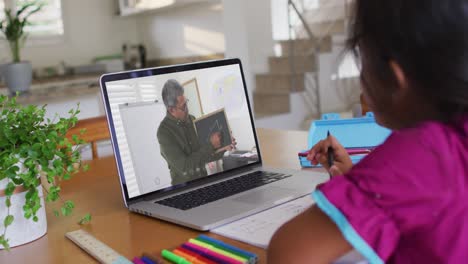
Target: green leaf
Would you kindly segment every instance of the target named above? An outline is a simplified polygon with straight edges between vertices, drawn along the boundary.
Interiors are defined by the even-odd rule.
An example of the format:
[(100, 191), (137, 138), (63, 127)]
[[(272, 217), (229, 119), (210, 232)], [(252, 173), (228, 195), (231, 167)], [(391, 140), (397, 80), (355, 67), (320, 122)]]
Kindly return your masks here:
[(35, 189), (31, 189), (26, 193), (25, 197), (27, 200), (32, 199), (34, 198), (37, 193), (37, 190)]
[(47, 202), (51, 202), (56, 201), (59, 197), (60, 187), (56, 186), (52, 186), (49, 188), (49, 192), (47, 196), (46, 195), (46, 200)]
[(10, 197), (7, 197), (5, 201), (6, 207), (11, 207), (11, 201)]
[(63, 163), (61, 159), (55, 159), (53, 162), (53, 167), (56, 169), (61, 169), (63, 167)]
[(54, 215), (57, 217), (59, 216), (59, 212), (57, 210), (53, 210)]
[(19, 178), (10, 178), (13, 182), (15, 185), (19, 186), (23, 185), (24, 182), (23, 179)]
[(73, 209), (75, 207), (73, 202), (69, 200), (64, 203), (64, 207), (71, 209)]
[(11, 167), (5, 172), (7, 177), (10, 178), (14, 178), (17, 174), (19, 171), (19, 167), (17, 166), (13, 166)]
[[(33, 214), (29, 211), (31, 210), (28, 210), (24, 212), (24, 216), (26, 219), (30, 219), (32, 215)], [(23, 209), (24, 211), (24, 208)]]
[(85, 164), (84, 166), (83, 164), (83, 171), (85, 172), (89, 170), (90, 168), (89, 164)]
[(49, 135), (49, 138), (57, 138), (58, 136), (58, 135), (57, 131), (51, 131)]
[(5, 217), (4, 222), (4, 226), (7, 227), (12, 224), (12, 223), (14, 219), (13, 215), (9, 215)]
[(91, 221), (92, 217), (90, 213), (88, 213), (80, 219), (78, 223), (79, 225), (83, 225), (89, 223)]
[(65, 180), (69, 180), (71, 178), (71, 174), (70, 173), (66, 173), (63, 175), (63, 179)]
[(67, 208), (63, 207), (62, 206), (61, 211), (63, 216), (67, 216), (71, 214), (71, 210)]
[(31, 168), (35, 166), (33, 159), (34, 158), (36, 158), (32, 156), (35, 155), (37, 156), (35, 152), (32, 150), (28, 150), (28, 156), (30, 157), (25, 160), (24, 165), (29, 168)]
[(41, 149), (41, 144), (39, 143), (34, 143), (32, 147), (33, 150), (37, 152), (39, 152)]
[(0, 237), (0, 243), (8, 252), (10, 249), (9, 244), (9, 240), (4, 237), (6, 236), (2, 235)]
[(34, 216), (33, 219), (34, 222), (38, 222), (38, 217), (36, 216)]
[(5, 187), (5, 192), (6, 196), (11, 196), (13, 193), (15, 189), (15, 185), (11, 182), (10, 181), (7, 185), (6, 189)]
[(14, 145), (16, 145), (17, 141), (17, 139), (14, 134), (11, 130), (5, 130), (4, 133), (5, 137)]
[(67, 216), (71, 214), (74, 207), (74, 203), (73, 202), (68, 200), (69, 201), (65, 201), (61, 209), (62, 215)]

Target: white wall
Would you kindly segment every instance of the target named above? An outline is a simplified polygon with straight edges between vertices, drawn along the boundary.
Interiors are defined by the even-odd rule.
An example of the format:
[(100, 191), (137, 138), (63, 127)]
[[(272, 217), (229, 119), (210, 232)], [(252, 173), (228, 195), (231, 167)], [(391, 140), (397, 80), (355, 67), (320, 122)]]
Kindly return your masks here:
[(333, 39), (334, 42), (332, 52), (320, 54), (318, 58), (319, 59), (320, 71), (319, 73), (321, 113), (348, 111), (354, 106), (352, 105), (359, 103), (359, 98), (361, 91), (360, 87), (359, 70), (355, 64), (352, 56), (343, 54), (344, 45), (340, 44), (344, 42), (344, 36), (334, 36)]
[(167, 10), (164, 12), (154, 12), (140, 16), (138, 25), (139, 29), (139, 33), (148, 51), (148, 58), (156, 58), (179, 57), (203, 55), (217, 53), (224, 53), (225, 47), (222, 18), (223, 14), (222, 5), (218, 3), (198, 3)]
[[(22, 59), (31, 61), (34, 67), (54, 66), (59, 64), (62, 60), (68, 65), (74, 65), (89, 64), (93, 57), (112, 54), (119, 53), (124, 42), (138, 43), (140, 41), (137, 32), (137, 26), (136, 17), (120, 17), (116, 15), (117, 7), (117, 1), (111, 0), (62, 0), (62, 5), (65, 36), (56, 43), (39, 43), (35, 44), (30, 40), (22, 52)], [(4, 43), (0, 49), (0, 61), (5, 61), (10, 52)]]
[(238, 57), (242, 60), (246, 77), (247, 86), (249, 90), (249, 95), (252, 105), (252, 93), (255, 88), (255, 74), (268, 72), (268, 57), (274, 55), (274, 43), (272, 35), (271, 12), (271, 0), (223, 0), (224, 12), (224, 18), (223, 18), (226, 43), (226, 57)]
[(288, 0), (271, 0), (272, 9), (271, 13), (273, 18), (276, 18), (272, 20), (272, 26), (273, 38), (276, 40), (285, 40), (289, 39), (289, 35), (288, 12)]
[[(22, 59), (31, 61), (34, 67), (56, 66), (63, 60), (68, 65), (76, 65), (89, 64), (94, 57), (99, 56), (120, 53), (123, 43), (143, 43), (147, 48), (147, 57), (151, 59), (160, 58), (194, 56), (225, 52), (225, 45), (223, 21), (223, 9), (221, 3), (201, 3), (191, 4), (161, 11), (122, 17), (117, 15), (118, 7), (117, 0), (83, 0), (79, 1), (67, 0), (62, 0), (62, 7), (65, 35), (60, 39), (45, 42), (30, 40), (22, 51)], [(8, 47), (4, 41), (0, 46), (0, 63), (7, 63), (10, 59)]]
[(77, 104), (79, 103), (80, 112), (77, 117), (80, 119), (84, 119), (96, 117), (105, 115), (105, 113), (102, 101), (100, 92), (96, 92), (96, 94), (89, 94), (78, 96), (76, 95), (65, 98), (53, 99), (35, 102), (34, 105), (41, 106), (46, 104), (46, 113), (45, 118), (49, 118), (53, 120), (57, 114), (60, 117), (68, 117), (71, 115), (67, 112), (73, 108), (77, 108)]

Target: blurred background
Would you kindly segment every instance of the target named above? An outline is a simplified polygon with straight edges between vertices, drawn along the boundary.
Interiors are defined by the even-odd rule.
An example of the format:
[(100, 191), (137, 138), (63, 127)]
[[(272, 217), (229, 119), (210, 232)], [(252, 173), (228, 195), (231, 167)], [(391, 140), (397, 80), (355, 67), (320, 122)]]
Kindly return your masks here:
[[(255, 117), (257, 127), (291, 130), (307, 130), (312, 120), (319, 119), (323, 113), (338, 112), (344, 117), (360, 116), (360, 97), (359, 71), (351, 56), (343, 53), (352, 2), (348, 0), (111, 0), (43, 0), (41, 9), (29, 17), (31, 24), (25, 27), (28, 36), (21, 49), (21, 61), (27, 61), (32, 65), (33, 79), (28, 91), (21, 95), (19, 101), (23, 104), (47, 104), (48, 116), (66, 115), (69, 109), (80, 102), (80, 120), (105, 115), (100, 97), (98, 80), (102, 73), (229, 57), (237, 57), (242, 60), (251, 104)], [(6, 80), (6, 69), (13, 59), (9, 44), (2, 33), (0, 40), (0, 75)], [(17, 11), (32, 1), (20, 0), (0, 0), (0, 20), (6, 19), (4, 9)], [(99, 143), (100, 156), (112, 153), (110, 142), (105, 140)], [(3, 81), (0, 85), (0, 94), (13, 94)]]

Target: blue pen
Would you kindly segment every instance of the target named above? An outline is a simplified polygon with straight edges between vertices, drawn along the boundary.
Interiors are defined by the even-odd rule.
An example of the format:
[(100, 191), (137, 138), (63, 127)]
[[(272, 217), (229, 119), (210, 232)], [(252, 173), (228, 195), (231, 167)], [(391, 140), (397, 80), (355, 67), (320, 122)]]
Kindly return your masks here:
[(198, 237), (204, 240), (206, 240), (219, 245), (225, 248), (239, 253), (247, 256), (252, 259), (253, 259), (253, 263), (256, 263), (257, 259), (257, 255), (246, 251), (231, 245), (227, 244), (223, 242), (210, 237), (205, 235), (199, 235)]
[(146, 264), (158, 264), (156, 263), (147, 257), (145, 256), (140, 257), (140, 259)]

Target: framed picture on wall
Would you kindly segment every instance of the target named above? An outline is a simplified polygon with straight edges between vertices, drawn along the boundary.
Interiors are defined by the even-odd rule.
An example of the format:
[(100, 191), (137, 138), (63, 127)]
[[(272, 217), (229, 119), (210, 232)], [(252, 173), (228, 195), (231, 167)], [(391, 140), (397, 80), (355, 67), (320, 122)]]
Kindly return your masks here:
[(189, 113), (195, 117), (195, 118), (199, 118), (203, 116), (204, 114), (203, 108), (201, 102), (200, 96), (197, 79), (193, 78), (181, 84), (184, 88), (184, 94), (186, 98), (188, 101), (187, 105), (189, 110)]
[(221, 137), (221, 147), (226, 147), (232, 143), (230, 126), (229, 125), (224, 108), (213, 112), (196, 119), (194, 123), (198, 138), (201, 145), (211, 144), (210, 141), (210, 136), (214, 133), (219, 132)]

